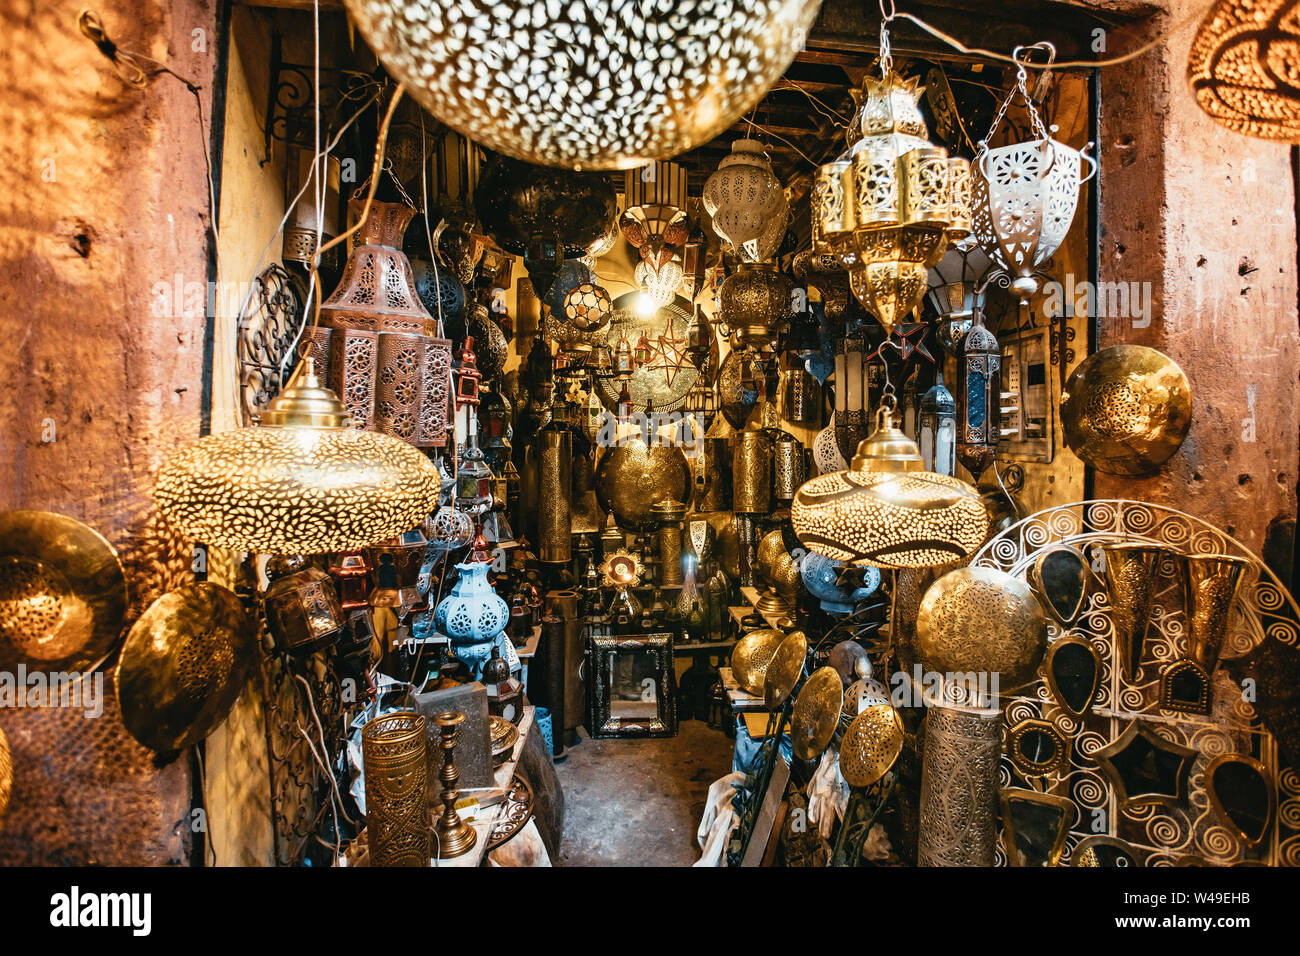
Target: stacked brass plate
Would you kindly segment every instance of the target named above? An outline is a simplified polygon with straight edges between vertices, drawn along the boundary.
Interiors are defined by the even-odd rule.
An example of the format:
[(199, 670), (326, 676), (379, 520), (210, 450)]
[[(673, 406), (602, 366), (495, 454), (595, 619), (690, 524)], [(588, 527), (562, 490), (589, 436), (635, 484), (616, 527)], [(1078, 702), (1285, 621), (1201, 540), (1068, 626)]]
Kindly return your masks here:
[(1192, 398), (1189, 382), (1181, 368), (1162, 352), (1143, 346), (1121, 345), (1101, 350), (1086, 358), (1068, 378), (1062, 390), (1060, 411), (1067, 444), (1081, 459), (1104, 473), (1131, 476), (1152, 474), (1178, 450), (1186, 436), (1191, 422)]
[(207, 582), (185, 586), (156, 600), (130, 629), (117, 667), (116, 692), (123, 721), (131, 735), (148, 748), (161, 752), (179, 750), (201, 741), (224, 720), (240, 694), (255, 659), (257, 649), (254, 623), (232, 591)]
[(731, 666), (734, 677), (742, 689), (756, 697), (764, 694), (765, 678), (768, 667), (785, 636), (779, 631), (770, 629), (757, 629), (748, 633), (738, 641), (731, 655)]
[(8, 806), (12, 790), (14, 774), (11, 751), (5, 734), (0, 729), (0, 831), (3, 830), (4, 819)]
[(795, 631), (786, 637), (778, 647), (769, 664), (765, 676), (763, 694), (766, 708), (770, 711), (777, 710), (786, 702), (802, 674), (807, 650), (807, 640), (802, 631)]
[(837, 727), (843, 702), (844, 690), (840, 675), (833, 667), (825, 666), (815, 671), (805, 683), (796, 700), (791, 719), (791, 739), (794, 756), (809, 761), (818, 759), (829, 745)]
[(15, 672), (20, 664), (48, 671), (80, 672), (94, 669), (109, 654), (120, 635), (127, 607), (127, 589), (123, 568), (114, 549), (102, 536), (82, 523), (63, 515), (38, 511), (12, 511), (0, 515), (0, 671)]
[(881, 779), (891, 768), (901, 752), (904, 734), (901, 719), (895, 709), (889, 704), (876, 704), (865, 709), (851, 722), (841, 742), (840, 753), (840, 771), (850, 787), (867, 787)]

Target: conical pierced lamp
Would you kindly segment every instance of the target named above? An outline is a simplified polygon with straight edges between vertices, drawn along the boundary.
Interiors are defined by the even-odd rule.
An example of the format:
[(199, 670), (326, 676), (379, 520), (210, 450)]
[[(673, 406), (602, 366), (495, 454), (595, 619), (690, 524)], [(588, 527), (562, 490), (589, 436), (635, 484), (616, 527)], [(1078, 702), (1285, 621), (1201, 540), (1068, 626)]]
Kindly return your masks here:
[(989, 525), (988, 513), (974, 487), (956, 478), (927, 471), (917, 445), (892, 425), (893, 398), (888, 393), (877, 412), (875, 432), (861, 442), (848, 469), (816, 477), (800, 487), (791, 506), (791, 522), (798, 538), (807, 548), (836, 560), (889, 568), (937, 567), (968, 556), (984, 541)]
[(153, 498), (168, 523), (185, 537), (211, 545), (256, 553), (312, 554), (353, 550), (379, 543), (419, 524), (436, 505), (440, 485), (435, 467), (420, 451), (398, 438), (350, 428), (348, 415), (335, 393), (321, 385), (310, 357), (296, 382), (270, 403), (258, 426), (239, 428), (201, 438), (178, 449), (162, 466), (154, 486)]

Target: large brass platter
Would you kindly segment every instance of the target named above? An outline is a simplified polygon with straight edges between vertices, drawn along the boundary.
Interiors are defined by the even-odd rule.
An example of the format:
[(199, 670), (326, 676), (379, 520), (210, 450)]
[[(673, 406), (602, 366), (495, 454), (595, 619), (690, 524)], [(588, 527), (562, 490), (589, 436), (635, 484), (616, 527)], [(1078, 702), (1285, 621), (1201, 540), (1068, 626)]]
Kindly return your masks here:
[(843, 702), (844, 688), (839, 674), (833, 667), (825, 666), (815, 671), (804, 684), (795, 702), (791, 720), (791, 739), (794, 756), (809, 761), (818, 759), (829, 745), (837, 727)]
[(904, 737), (901, 719), (895, 709), (886, 703), (870, 706), (857, 715), (850, 724), (841, 742), (840, 753), (840, 771), (851, 787), (866, 787), (876, 782), (888, 772), (901, 752)]
[(606, 410), (617, 412), (621, 387), (626, 382), (633, 411), (644, 412), (649, 402), (659, 414), (681, 409), (689, 390), (695, 385), (700, 373), (686, 355), (686, 333), (692, 317), (691, 303), (680, 295), (645, 318), (637, 316), (634, 305), (637, 295), (628, 292), (613, 301), (614, 311), (603, 337), (612, 352), (616, 351), (620, 338), (625, 338), (634, 349), (644, 334), (652, 350), (649, 362), (633, 371), (628, 378), (605, 377), (597, 379), (599, 397)]
[(1188, 379), (1180, 367), (1162, 352), (1144, 346), (1124, 345), (1103, 349), (1085, 359), (1068, 378), (1062, 390), (1060, 411), (1067, 445), (1084, 461), (1107, 474), (1134, 476), (1153, 473), (1178, 450), (1188, 433), (1192, 410), (1192, 397)]
[(224, 720), (237, 699), (253, 666), (257, 649), (254, 623), (232, 591), (210, 583), (199, 583), (180, 588), (156, 600), (131, 628), (121, 654), (115, 682), (123, 723), (139, 742), (157, 752), (179, 750), (201, 741)]
[(770, 711), (780, 708), (789, 697), (803, 671), (807, 649), (807, 640), (802, 631), (794, 631), (782, 641), (767, 668), (764, 683), (764, 698), (766, 708)]
[(120, 636), (128, 601), (125, 573), (115, 550), (100, 534), (73, 518), (41, 511), (12, 511), (0, 514), (0, 671), (15, 672), (20, 664), (45, 671), (90, 671), (108, 655)]
[(766, 672), (773, 657), (784, 638), (783, 632), (771, 629), (758, 629), (748, 633), (738, 641), (731, 654), (731, 666), (734, 677), (742, 689), (755, 696), (761, 696), (764, 692)]

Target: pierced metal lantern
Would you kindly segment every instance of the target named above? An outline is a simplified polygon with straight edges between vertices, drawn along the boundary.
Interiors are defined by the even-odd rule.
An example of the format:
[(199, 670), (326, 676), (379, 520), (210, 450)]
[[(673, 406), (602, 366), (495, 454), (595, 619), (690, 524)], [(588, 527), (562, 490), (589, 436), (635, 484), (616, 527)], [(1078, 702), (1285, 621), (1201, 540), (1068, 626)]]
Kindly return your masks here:
[(687, 174), (685, 169), (676, 163), (660, 161), (637, 169), (629, 169), (624, 176), (625, 209), (619, 220), (619, 229), (625, 239), (637, 250), (642, 260), (655, 269), (666, 263), (684, 246), (689, 236), (686, 214), (687, 192)]
[(608, 291), (601, 286), (590, 283), (584, 283), (574, 288), (566, 297), (564, 303), (564, 314), (569, 323), (584, 331), (594, 331), (603, 328), (609, 321), (613, 313), (612, 300)]
[(177, 450), (160, 468), (152, 496), (167, 522), (187, 539), (236, 550), (272, 554), (319, 554), (358, 549), (400, 533), (422, 521), (436, 502), (439, 489), (438, 473), (427, 457), (409, 444), (385, 435), (348, 428), (348, 416), (335, 394), (321, 386), (309, 357), (296, 383), (271, 402), (258, 427), (236, 429), (204, 437)]
[(386, 541), (366, 549), (368, 558), (374, 570), (373, 577), (374, 585), (367, 602), (373, 607), (414, 607), (421, 604), (418, 581), (427, 541), (420, 528), (413, 528)]
[(867, 409), (869, 401), (869, 366), (865, 340), (857, 337), (845, 337), (835, 354), (833, 427), (835, 439), (841, 455), (845, 461), (853, 457), (859, 442), (867, 436)]
[(389, 73), (438, 119), (494, 151), (538, 163), (575, 169), (623, 169), (683, 153), (714, 138), (752, 108), (790, 65), (800, 45), (792, 38), (808, 35), (820, 5), (816, 0), (699, 0), (687, 9), (672, 5), (593, 0), (578, 4), (537, 4), (520, 0), (462, 0), (453, 7), (436, 0), (345, 0), (350, 15)]
[(272, 558), (267, 567), (270, 583), (263, 597), (263, 607), (268, 627), (278, 649), (291, 652), (308, 653), (323, 648), (339, 635), (345, 624), (344, 614), (330, 575), (311, 565), (305, 557), (298, 555), (280, 555)]
[(773, 257), (782, 239), (789, 214), (789, 204), (782, 185), (775, 175), (759, 140), (739, 139), (732, 142), (732, 152), (720, 161), (717, 169), (703, 186), (702, 201), (715, 233), (732, 247), (736, 254), (745, 262), (765, 262)]
[[(447, 399), (451, 361), (451, 341), (434, 337), (436, 322), (417, 293), (411, 265), (402, 249), (402, 237), (415, 212), (404, 204), (375, 202), (359, 233), (338, 287), (321, 306), (322, 323), (313, 340), (313, 352), (319, 359), (328, 354), (328, 381), (342, 400), (356, 427), (378, 431), (407, 441), (419, 447), (440, 447), (447, 442)], [(352, 199), (349, 213), (358, 217), (364, 202)]]
[[(997, 266), (1010, 277), (1012, 291), (1024, 298), (1038, 290), (1037, 270), (1058, 248), (1068, 232), (1077, 208), (1080, 186), (1097, 172), (1097, 160), (1086, 154), (1092, 143), (1077, 151), (1052, 138), (1057, 126), (1047, 129), (1027, 88), (1027, 74), (1023, 65), (1017, 65), (1017, 86), (1009, 91), (986, 137), (980, 141), (974, 165), (972, 204), (975, 237)], [(1006, 109), (1018, 92), (1024, 101), (1036, 139), (995, 148), (987, 147)], [(1084, 161), (1091, 167), (1087, 175), (1081, 174)], [(1051, 44), (1037, 44), (1052, 52)], [(1019, 58), (1021, 47), (1012, 54)]]
[(507, 603), (499, 597), (487, 579), (489, 562), (473, 560), (457, 565), (459, 576), (450, 593), (440, 602), (435, 610), (433, 621), (436, 630), (449, 637), (461, 657), (460, 648), (480, 647), (484, 662), (490, 651), (490, 645), (502, 632), (509, 620), (509, 609)]
[(1214, 121), (1238, 133), (1267, 140), (1300, 142), (1300, 79), (1296, 71), (1297, 46), (1300, 42), (1300, 24), (1297, 0), (1221, 0), (1205, 16), (1192, 43), (1187, 70), (1188, 81), (1199, 105)]
[(957, 404), (957, 458), (978, 482), (981, 475), (994, 461), (999, 438), (1001, 417), (1000, 382), (1001, 351), (997, 340), (984, 325), (982, 315), (976, 311), (971, 327), (964, 337), (958, 362), (959, 373)]
[(941, 261), (929, 271), (927, 297), (930, 305), (939, 317), (937, 333), (940, 343), (949, 354), (956, 355), (961, 339), (969, 328), (974, 311), (983, 307), (986, 296), (982, 281), (994, 264), (975, 239), (968, 237), (951, 245)]
[(730, 327), (741, 345), (761, 348), (774, 346), (777, 337), (789, 323), (793, 310), (793, 282), (773, 266), (757, 263), (745, 263), (723, 281), (717, 293), (718, 317)]
[(949, 476), (955, 475), (956, 432), (956, 402), (944, 384), (941, 369), (937, 374), (937, 381), (922, 397), (919, 409), (919, 445), (926, 470)]
[(939, 262), (949, 241), (970, 233), (969, 163), (930, 143), (919, 103), (919, 78), (903, 79), (886, 67), (887, 57), (882, 57), (882, 77), (864, 79), (862, 93), (863, 105), (855, 125), (861, 134), (837, 160), (819, 167), (814, 174), (812, 198), (813, 253), (837, 256), (847, 269), (852, 292), (888, 331), (919, 305), (925, 293), (927, 270)]
[(887, 399), (877, 412), (876, 431), (860, 446), (848, 470), (824, 475), (807, 481), (796, 494), (791, 511), (792, 525), (801, 542), (810, 549), (837, 560), (890, 568), (934, 567), (967, 557), (983, 542), (989, 525), (988, 513), (974, 488), (959, 479), (927, 471), (916, 444), (892, 426), (892, 402)]
[(368, 606), (367, 596), (370, 589), (370, 578), (371, 568), (362, 550), (354, 550), (340, 553), (334, 556), (329, 565), (328, 572), (338, 592), (340, 605), (345, 612)]

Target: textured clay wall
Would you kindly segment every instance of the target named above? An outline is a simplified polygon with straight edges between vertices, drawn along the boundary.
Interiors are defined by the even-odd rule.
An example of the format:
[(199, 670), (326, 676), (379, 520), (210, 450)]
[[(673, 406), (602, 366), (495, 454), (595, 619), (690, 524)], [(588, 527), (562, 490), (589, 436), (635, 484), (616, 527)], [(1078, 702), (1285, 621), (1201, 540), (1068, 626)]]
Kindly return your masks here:
[[(188, 571), (188, 558), (157, 522), (148, 496), (153, 470), (170, 448), (199, 434), (205, 325), (202, 291), (207, 279), (208, 188), (203, 148), (208, 132), (193, 94), (173, 76), (160, 75), (141, 91), (123, 84), (99, 50), (76, 27), (80, 3), (68, 0), (13, 0), (0, 6), (0, 77), (0, 165), (7, 173), (0, 199), (0, 509), (31, 508), (63, 512), (88, 523), (114, 543), (127, 566), (132, 606), (127, 622)], [(0, 862), (137, 864), (183, 862), (190, 852), (190, 772), (184, 759), (163, 766), (127, 736), (115, 712), (111, 673), (105, 681), (106, 712), (91, 721), (72, 711), (0, 710), (0, 724), (14, 749), (15, 789), (0, 843)], [(147, 54), (199, 85), (204, 117), (212, 116), (212, 91), (218, 57), (214, 3), (203, 0), (122, 0), (100, 10), (110, 36), (123, 48)], [(178, 284), (198, 297), (158, 296), (158, 283)]]
[[(1183, 30), (1157, 53), (1102, 71), (1101, 124), (1101, 281), (1150, 283), (1154, 307), (1147, 327), (1124, 315), (1103, 316), (1099, 346), (1139, 343), (1163, 350), (1183, 367), (1193, 388), (1193, 419), (1187, 442), (1158, 475), (1140, 480), (1096, 475), (1094, 496), (1135, 498), (1165, 504), (1215, 523), (1264, 556), (1285, 580), (1289, 575), (1296, 508), (1300, 359), (1297, 340), (1296, 211), (1289, 147), (1240, 136), (1215, 124), (1200, 111), (1187, 87), (1184, 73), (1195, 26)], [(1167, 14), (1148, 24), (1148, 36), (1185, 19), (1201, 0), (1171, 0)], [(1137, 44), (1125, 38), (1122, 50)], [(1122, 51), (1116, 38), (1111, 53)]]

